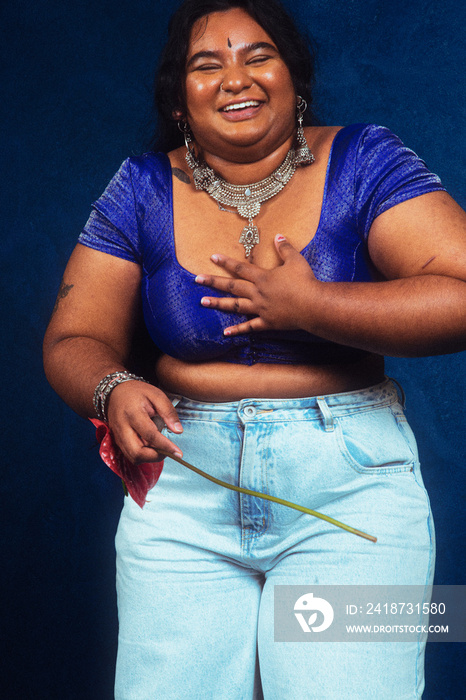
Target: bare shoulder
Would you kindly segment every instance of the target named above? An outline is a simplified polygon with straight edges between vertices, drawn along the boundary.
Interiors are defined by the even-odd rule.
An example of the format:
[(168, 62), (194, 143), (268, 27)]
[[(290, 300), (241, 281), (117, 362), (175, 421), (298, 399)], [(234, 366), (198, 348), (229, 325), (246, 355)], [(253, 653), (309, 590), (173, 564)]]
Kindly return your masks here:
[(316, 127), (307, 127), (304, 129), (307, 142), (311, 150), (316, 154), (320, 150), (329, 151), (336, 134), (344, 127), (340, 126), (318, 126)]
[(172, 166), (178, 166), (176, 167), (186, 166), (185, 156), (186, 152), (186, 147), (183, 145), (178, 148), (171, 151), (167, 154)]
[[(320, 126), (318, 127), (306, 127), (304, 130), (307, 143), (315, 158), (315, 163), (312, 168), (312, 171), (321, 171), (321, 176), (325, 178), (325, 174), (333, 142), (336, 135), (343, 127), (339, 126)], [(308, 172), (308, 177), (311, 178), (309, 171)], [(322, 181), (322, 188), (324, 183)]]

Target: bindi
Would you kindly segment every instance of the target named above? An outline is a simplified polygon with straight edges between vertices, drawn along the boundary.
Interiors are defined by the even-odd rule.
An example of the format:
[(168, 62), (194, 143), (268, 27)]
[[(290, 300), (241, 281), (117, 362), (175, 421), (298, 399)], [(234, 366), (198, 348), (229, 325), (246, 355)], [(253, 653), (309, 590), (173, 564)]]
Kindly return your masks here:
[(227, 43), (229, 48), (233, 47), (232, 46), (230, 39), (228, 37)]

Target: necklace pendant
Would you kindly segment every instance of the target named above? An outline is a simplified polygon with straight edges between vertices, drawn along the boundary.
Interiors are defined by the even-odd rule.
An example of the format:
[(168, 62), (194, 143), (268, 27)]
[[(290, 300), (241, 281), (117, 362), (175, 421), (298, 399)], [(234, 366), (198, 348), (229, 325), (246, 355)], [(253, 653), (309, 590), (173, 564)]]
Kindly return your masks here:
[(259, 232), (257, 227), (250, 222), (243, 230), (240, 237), (239, 242), (242, 243), (245, 249), (245, 256), (247, 259), (250, 255), (251, 251), (255, 245), (259, 244)]

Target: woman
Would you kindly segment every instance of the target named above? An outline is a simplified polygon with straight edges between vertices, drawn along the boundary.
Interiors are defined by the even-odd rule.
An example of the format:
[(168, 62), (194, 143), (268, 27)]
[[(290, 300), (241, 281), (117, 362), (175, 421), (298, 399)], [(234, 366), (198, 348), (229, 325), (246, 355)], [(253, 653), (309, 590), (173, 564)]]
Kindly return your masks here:
[[(392, 383), (384, 378), (383, 355), (415, 356), (458, 351), (466, 347), (466, 217), (420, 160), (384, 128), (361, 125), (345, 127), (300, 126), (310, 94), (311, 64), (303, 43), (285, 12), (271, 0), (186, 0), (174, 16), (157, 86), (165, 132), (187, 141), (165, 155), (152, 153), (126, 161), (97, 203), (65, 271), (58, 304), (45, 338), (45, 367), (52, 386), (80, 415), (105, 417), (120, 451), (133, 463), (156, 462), (164, 452), (184, 457), (219, 478), (314, 508), (379, 537), (376, 545), (343, 532), (330, 524), (265, 501), (221, 489), (169, 460), (143, 509), (126, 498), (117, 534), (119, 630), (116, 698), (267, 698), (421, 698), (425, 639), (399, 644), (279, 644), (273, 638), (273, 596), (275, 584), (431, 584), (434, 565), (434, 529), (413, 439)], [(126, 373), (141, 295), (146, 325), (162, 355), (157, 361), (158, 387)]]

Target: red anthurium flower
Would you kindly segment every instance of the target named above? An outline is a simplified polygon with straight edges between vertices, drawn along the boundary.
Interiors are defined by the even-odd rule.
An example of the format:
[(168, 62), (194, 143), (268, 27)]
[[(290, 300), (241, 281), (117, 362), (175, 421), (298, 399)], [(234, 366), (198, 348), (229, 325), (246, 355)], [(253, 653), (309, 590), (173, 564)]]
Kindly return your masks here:
[(142, 509), (146, 501), (148, 491), (154, 487), (158, 480), (162, 471), (164, 462), (144, 463), (137, 465), (132, 464), (123, 454), (120, 449), (115, 443), (113, 439), (108, 425), (102, 421), (97, 419), (90, 419), (96, 429), (96, 436), (97, 440), (100, 444), (99, 452), (102, 459), (107, 466), (122, 479), (127, 492)]

